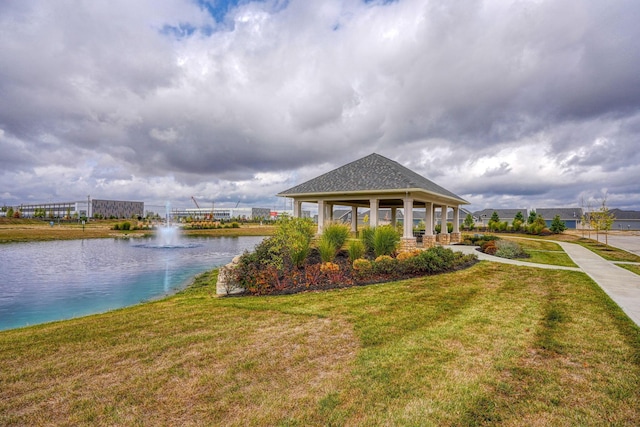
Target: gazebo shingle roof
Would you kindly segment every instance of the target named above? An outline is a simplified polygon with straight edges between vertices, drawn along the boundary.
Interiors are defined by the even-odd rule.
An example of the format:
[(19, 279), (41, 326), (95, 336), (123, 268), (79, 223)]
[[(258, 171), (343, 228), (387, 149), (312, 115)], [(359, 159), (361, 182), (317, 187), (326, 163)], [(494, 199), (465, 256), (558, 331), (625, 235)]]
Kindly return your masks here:
[(463, 203), (467, 203), (464, 199), (394, 161), (378, 154), (374, 153), (365, 157), (347, 164), (282, 192), (277, 196), (294, 196), (298, 195), (359, 192), (412, 189), (420, 189), (429, 193), (457, 199)]

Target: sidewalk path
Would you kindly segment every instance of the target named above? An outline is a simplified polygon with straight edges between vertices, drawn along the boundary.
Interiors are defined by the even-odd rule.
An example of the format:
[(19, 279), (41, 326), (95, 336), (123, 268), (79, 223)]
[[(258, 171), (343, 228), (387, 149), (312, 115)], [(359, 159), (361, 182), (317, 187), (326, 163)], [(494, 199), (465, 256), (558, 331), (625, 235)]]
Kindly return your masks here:
[(532, 263), (501, 258), (481, 253), (471, 246), (453, 245), (445, 246), (455, 251), (476, 254), (480, 260), (485, 260), (515, 265), (552, 269), (558, 269), (584, 272), (594, 280), (621, 309), (640, 327), (640, 276), (622, 268), (579, 245), (565, 242), (554, 242), (559, 244), (579, 268), (558, 266)]
[(563, 242), (555, 242), (560, 245), (576, 264), (598, 284), (622, 309), (636, 324), (640, 326), (640, 276), (622, 268), (579, 245)]

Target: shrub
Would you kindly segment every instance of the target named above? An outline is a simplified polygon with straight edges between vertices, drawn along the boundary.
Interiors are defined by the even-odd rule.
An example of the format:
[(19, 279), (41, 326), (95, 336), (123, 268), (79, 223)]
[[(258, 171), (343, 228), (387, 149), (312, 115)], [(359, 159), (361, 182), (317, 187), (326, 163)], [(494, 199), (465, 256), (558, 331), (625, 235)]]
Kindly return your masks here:
[(334, 247), (336, 251), (339, 250), (350, 236), (350, 229), (349, 225), (343, 223), (335, 222), (326, 225), (323, 230), (322, 238), (327, 240)]
[(309, 253), (310, 247), (310, 241), (304, 234), (300, 233), (295, 233), (291, 236), (290, 236), (287, 243), (288, 247), (288, 252), (292, 262), (297, 268), (303, 265)]
[(357, 259), (353, 262), (353, 266), (354, 270), (361, 272), (369, 272), (371, 269), (372, 265), (370, 261), (362, 258), (358, 259)]
[(514, 219), (512, 225), (512, 229), (515, 233), (516, 232), (520, 231), (523, 223), (522, 221), (518, 219)]
[(333, 261), (336, 253), (336, 249), (333, 243), (327, 238), (323, 235), (318, 242), (318, 245), (317, 245), (321, 260), (325, 263)]
[(381, 226), (375, 228), (373, 239), (373, 250), (376, 257), (383, 255), (393, 255), (395, 252), (400, 242), (400, 235), (393, 226)]
[(375, 260), (373, 264), (373, 269), (375, 273), (382, 274), (390, 274), (394, 272), (396, 265), (396, 260), (388, 255), (379, 255)]
[(240, 228), (240, 224), (237, 222), (232, 222), (231, 224), (231, 228)]
[(340, 269), (339, 265), (331, 262), (323, 262), (320, 267), (320, 271), (324, 273), (338, 272)]
[(492, 241), (487, 241), (481, 245), (481, 251), (484, 253), (491, 255), (495, 255), (498, 249), (495, 241), (491, 240)]
[(495, 255), (499, 257), (512, 259), (519, 258), (525, 258), (529, 256), (526, 253), (518, 243), (512, 241), (504, 240), (496, 242), (496, 249)]
[(501, 239), (494, 235), (488, 235), (477, 234), (473, 235), (463, 235), (463, 241), (466, 246), (468, 244), (473, 245), (477, 245), (481, 246), (484, 243), (490, 241), (496, 241)]
[(120, 230), (120, 224), (116, 223), (115, 225), (114, 223), (113, 230)]
[(353, 262), (363, 257), (365, 252), (365, 247), (361, 240), (351, 240), (349, 243), (347, 248), (349, 257)]
[(131, 228), (131, 223), (127, 222), (123, 222), (120, 227), (122, 231), (123, 230), (130, 230)]
[(311, 240), (315, 233), (314, 228), (315, 226), (310, 218), (291, 218), (286, 216), (277, 222), (277, 228), (274, 236), (273, 253), (278, 262), (277, 263), (281, 268), (284, 261), (289, 260), (297, 266), (302, 266), (309, 251)]
[(365, 247), (366, 252), (370, 254), (374, 254), (374, 240), (375, 228), (367, 227), (362, 229), (360, 233), (361, 235), (361, 239)]
[(402, 252), (397, 255), (396, 259), (399, 261), (404, 261), (410, 258), (414, 257), (418, 255), (423, 251), (416, 249), (415, 250)]

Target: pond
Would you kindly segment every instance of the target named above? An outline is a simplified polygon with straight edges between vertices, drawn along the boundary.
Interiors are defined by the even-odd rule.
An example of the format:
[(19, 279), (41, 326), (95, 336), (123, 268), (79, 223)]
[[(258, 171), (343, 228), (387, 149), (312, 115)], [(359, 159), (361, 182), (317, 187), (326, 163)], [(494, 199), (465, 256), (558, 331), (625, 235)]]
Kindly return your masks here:
[(156, 238), (144, 239), (95, 239), (25, 243), (0, 245), (0, 330), (9, 329), (103, 312), (135, 304), (169, 294), (186, 286), (195, 275), (230, 262), (233, 257), (254, 248), (264, 237), (211, 237), (189, 238), (172, 235), (160, 235)]

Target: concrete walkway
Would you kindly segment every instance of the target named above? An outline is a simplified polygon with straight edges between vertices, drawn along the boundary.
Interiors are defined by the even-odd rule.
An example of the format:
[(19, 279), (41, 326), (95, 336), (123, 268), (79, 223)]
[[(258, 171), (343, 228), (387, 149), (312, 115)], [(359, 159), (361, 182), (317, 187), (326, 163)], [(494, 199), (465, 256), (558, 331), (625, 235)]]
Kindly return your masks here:
[(622, 309), (636, 324), (640, 326), (640, 276), (622, 268), (579, 245), (563, 242), (557, 242), (579, 267), (597, 283)]
[(485, 260), (515, 265), (526, 266), (540, 268), (582, 271), (592, 278), (621, 308), (636, 324), (640, 327), (640, 276), (622, 268), (579, 245), (565, 242), (554, 242), (559, 244), (579, 268), (548, 265), (506, 259), (481, 253), (471, 246), (452, 245), (446, 246), (455, 251), (477, 254), (480, 260)]

